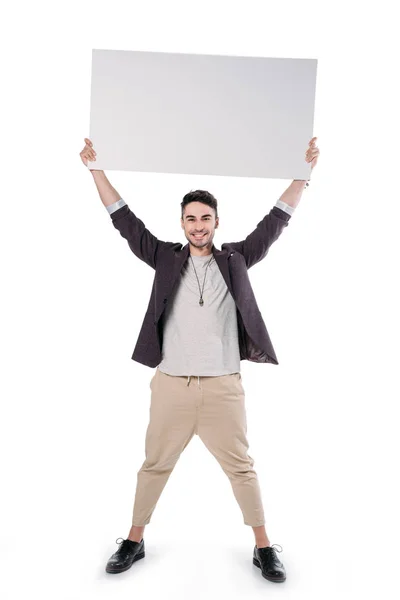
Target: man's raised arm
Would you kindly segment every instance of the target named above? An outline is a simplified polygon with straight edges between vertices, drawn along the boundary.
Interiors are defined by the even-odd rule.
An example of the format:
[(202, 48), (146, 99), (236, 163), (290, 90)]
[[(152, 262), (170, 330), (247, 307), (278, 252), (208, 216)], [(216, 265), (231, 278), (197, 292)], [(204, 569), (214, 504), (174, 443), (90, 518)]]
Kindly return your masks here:
[[(304, 180), (293, 180), (272, 209), (257, 226), (255, 230), (247, 236), (245, 240), (228, 244), (244, 256), (246, 262), (247, 268), (249, 268), (264, 258), (268, 252), (270, 246), (280, 235), (290, 219), (302, 196), (303, 191), (309, 184)], [(315, 167), (320, 155), (319, 149), (316, 145), (317, 137), (313, 137), (309, 142), (309, 146), (305, 154), (305, 161), (311, 164), (311, 172)]]
[[(127, 241), (130, 248), (137, 257), (153, 268), (156, 269), (157, 256), (159, 251), (162, 246), (171, 244), (159, 240), (147, 229), (142, 221), (131, 211), (126, 203), (109, 181), (105, 174), (102, 170), (89, 169), (97, 188), (100, 198), (110, 215), (114, 226)], [(96, 161), (96, 155), (92, 142), (87, 138), (85, 138), (85, 146), (80, 154), (83, 164), (87, 167), (89, 161)]]
[(131, 250), (136, 256), (154, 269), (156, 268), (158, 253), (161, 247), (168, 243), (161, 241), (148, 230), (140, 219), (132, 212), (127, 204), (119, 195), (108, 181), (104, 173), (99, 171), (93, 171), (92, 173), (102, 201), (110, 215), (114, 226), (120, 233), (123, 238), (126, 239)]
[(247, 268), (251, 267), (261, 260), (266, 256), (271, 245), (277, 240), (288, 223), (296, 207), (300, 200), (304, 187), (304, 181), (294, 180), (275, 205), (265, 217), (258, 224), (255, 230), (248, 235), (245, 239), (239, 242), (234, 242), (228, 245), (235, 249), (244, 256)]

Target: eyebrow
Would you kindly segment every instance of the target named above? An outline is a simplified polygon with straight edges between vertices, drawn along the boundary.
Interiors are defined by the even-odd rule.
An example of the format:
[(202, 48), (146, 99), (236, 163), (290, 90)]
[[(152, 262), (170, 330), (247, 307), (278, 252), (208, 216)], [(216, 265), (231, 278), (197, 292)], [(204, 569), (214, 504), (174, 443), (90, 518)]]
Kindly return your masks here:
[[(186, 219), (191, 218), (197, 218), (193, 215), (186, 215), (185, 217)], [(205, 214), (204, 216), (203, 214), (201, 218), (209, 217), (213, 217), (212, 216), (211, 214)]]

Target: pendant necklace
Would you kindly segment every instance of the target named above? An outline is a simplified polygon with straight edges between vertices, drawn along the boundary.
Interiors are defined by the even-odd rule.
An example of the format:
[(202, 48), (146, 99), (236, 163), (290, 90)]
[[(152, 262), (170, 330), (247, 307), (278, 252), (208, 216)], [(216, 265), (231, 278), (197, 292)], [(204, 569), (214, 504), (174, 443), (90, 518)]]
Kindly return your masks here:
[(194, 266), (193, 260), (191, 256), (190, 254), (190, 256), (198, 284), (200, 293), (200, 298), (199, 302), (200, 306), (203, 306), (204, 305), (203, 294), (205, 282), (206, 277), (207, 269), (214, 257), (213, 256), (207, 264), (206, 268), (205, 273), (203, 284), (203, 288), (201, 289), (200, 290), (200, 285), (196, 270)]

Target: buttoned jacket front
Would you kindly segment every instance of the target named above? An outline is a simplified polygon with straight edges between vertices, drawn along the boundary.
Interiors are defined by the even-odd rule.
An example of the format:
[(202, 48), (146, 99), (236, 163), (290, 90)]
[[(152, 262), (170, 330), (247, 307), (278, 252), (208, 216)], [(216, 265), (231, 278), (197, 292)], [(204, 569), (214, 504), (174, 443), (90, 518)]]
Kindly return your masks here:
[[(236, 304), (239, 339), (240, 359), (260, 363), (279, 364), (264, 321), (256, 301), (248, 275), (248, 269), (265, 257), (272, 243), (277, 240), (292, 216), (275, 205), (251, 233), (242, 241), (222, 244), (220, 251), (213, 245), (212, 252), (230, 293)], [(181, 271), (189, 256), (189, 244), (160, 241), (147, 229), (142, 221), (125, 204), (110, 215), (114, 226), (127, 241), (130, 248), (135, 255), (155, 270), (154, 281), (148, 306), (132, 356), (133, 360), (153, 368), (160, 364), (162, 357), (163, 327), (163, 316), (166, 305), (170, 300), (180, 277)]]

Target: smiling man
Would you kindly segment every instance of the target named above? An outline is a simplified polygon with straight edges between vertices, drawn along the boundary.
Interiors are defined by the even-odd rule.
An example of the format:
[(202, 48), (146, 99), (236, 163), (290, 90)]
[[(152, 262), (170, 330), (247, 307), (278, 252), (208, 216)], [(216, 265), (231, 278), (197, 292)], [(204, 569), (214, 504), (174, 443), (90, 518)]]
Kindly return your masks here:
[[(145, 459), (138, 473), (131, 528), (126, 539), (121, 538), (120, 546), (106, 564), (107, 573), (118, 573), (126, 570), (145, 555), (143, 532), (150, 520), (160, 496), (181, 454), (194, 435), (198, 435), (219, 463), (231, 484), (234, 496), (242, 512), (244, 523), (253, 529), (255, 540), (252, 559), (264, 578), (280, 583), (286, 579), (285, 568), (276, 553), (277, 545), (271, 545), (267, 535), (261, 494), (253, 459), (248, 453), (245, 396), (240, 369), (240, 360), (264, 363), (279, 364), (246, 271), (266, 256), (272, 243), (277, 240), (288, 223), (302, 195), (306, 182), (295, 179), (253, 231), (243, 241), (224, 243), (219, 251), (212, 242), (219, 223), (217, 199), (208, 191), (198, 190), (187, 193), (181, 203), (181, 225), (188, 243), (184, 246), (180, 243), (160, 241), (150, 232), (111, 185), (103, 171), (90, 169), (101, 199), (109, 212), (113, 225), (127, 241), (130, 248), (135, 255), (156, 271), (148, 308), (131, 358), (156, 370), (150, 384), (151, 392), (150, 417), (145, 439)], [(91, 142), (87, 137), (80, 157), (85, 165), (97, 158)], [(320, 152), (312, 138), (305, 159), (314, 169)]]

